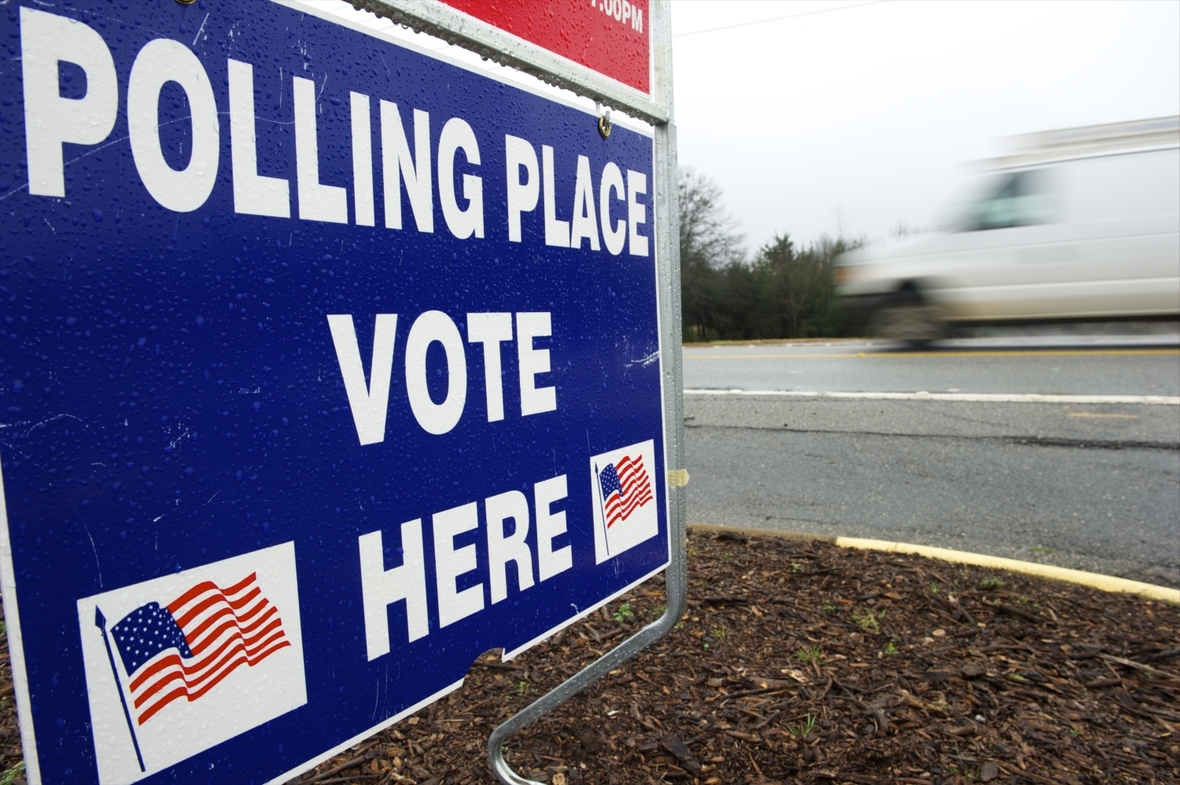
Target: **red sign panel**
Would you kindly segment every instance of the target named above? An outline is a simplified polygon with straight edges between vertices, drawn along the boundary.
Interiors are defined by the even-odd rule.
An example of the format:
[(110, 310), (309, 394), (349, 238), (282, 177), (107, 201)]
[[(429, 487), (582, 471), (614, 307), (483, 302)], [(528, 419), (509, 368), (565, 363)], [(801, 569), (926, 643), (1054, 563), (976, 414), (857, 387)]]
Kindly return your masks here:
[(441, 0), (445, 4), (645, 93), (650, 93), (649, 0), (549, 0), (539, 3), (534, 0)]

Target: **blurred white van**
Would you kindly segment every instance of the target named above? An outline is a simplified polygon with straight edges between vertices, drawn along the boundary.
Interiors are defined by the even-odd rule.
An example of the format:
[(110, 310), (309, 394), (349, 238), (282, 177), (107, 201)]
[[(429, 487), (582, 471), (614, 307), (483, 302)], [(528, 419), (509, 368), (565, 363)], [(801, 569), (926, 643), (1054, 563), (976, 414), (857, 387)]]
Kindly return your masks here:
[(943, 336), (956, 324), (1005, 323), (1044, 321), (1174, 318), (1180, 316), (1180, 116), (1053, 131), (1016, 137), (1014, 154), (987, 162), (988, 174), (942, 232), (908, 239), (889, 247), (865, 247), (837, 259), (838, 292), (872, 313), (872, 330), (882, 337), (920, 345)]

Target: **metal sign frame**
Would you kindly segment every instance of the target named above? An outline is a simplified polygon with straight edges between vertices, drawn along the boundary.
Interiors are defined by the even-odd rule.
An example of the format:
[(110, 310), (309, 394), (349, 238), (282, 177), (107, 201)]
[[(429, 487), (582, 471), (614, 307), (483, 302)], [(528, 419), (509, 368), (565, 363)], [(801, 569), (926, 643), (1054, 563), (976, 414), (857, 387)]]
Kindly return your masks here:
[[(386, 81), (411, 74), (399, 90), (369, 88), (380, 51), (351, 49), (373, 21), (358, 21), (347, 6), (279, 0), (219, 15), (177, 0), (125, 19), (88, 8), (45, 11), (24, 0), (7, 13), (22, 52), (0, 72), (23, 104), (25, 139), (8, 136), (12, 174), (2, 185), (16, 245), (0, 272), (13, 314), (0, 329), (12, 374), (3, 442), (8, 477), (0, 477), (0, 566), (29, 780), (67, 781), (92, 771), (101, 782), (204, 775), (205, 768), (283, 779), (328, 758), (460, 686), (472, 658), (492, 644), (510, 658), (666, 568), (666, 614), (492, 732), (489, 762), (499, 781), (525, 783), (499, 755), (503, 740), (665, 634), (683, 614), (686, 590), (677, 187), (667, 0), (647, 8), (654, 64), (649, 95), (513, 37), (446, 14), (437, 3), (373, 2), (382, 16), (438, 34), (641, 120), (609, 130), (609, 114), (411, 45), (380, 58)], [(538, 419), (494, 433), (450, 430), (483, 418), (463, 419), (468, 348), (450, 313), (467, 313), (468, 345), (485, 374), (487, 422), (505, 420), (495, 384), (502, 333), (514, 326), (521, 417), (555, 411), (557, 386), (546, 386), (552, 313), (568, 309), (577, 347), (607, 346), (605, 361), (565, 364), (568, 389), (614, 389), (609, 400), (586, 396), (567, 402), (560, 422)], [(605, 168), (598, 204), (626, 204), (628, 232), (604, 227), (604, 253), (639, 255), (642, 266), (578, 263), (564, 273), (593, 283), (584, 291), (504, 243), (520, 241), (524, 186), (544, 181), (545, 203), (526, 226), (530, 241), (582, 253), (584, 220), (562, 242), (552, 194), (574, 185), (574, 218), (594, 221), (588, 159)], [(383, 229), (402, 230), (397, 179), (374, 182), (373, 109), (379, 108), (382, 175), (413, 159), (396, 103), (412, 108), (416, 161), (431, 156), (430, 111), (452, 116), (438, 137), (439, 208), (450, 236), (433, 234), (433, 196), (423, 212), (404, 179), (417, 234), (392, 235), (421, 266), (388, 265)], [(535, 448), (567, 444), (558, 476), (533, 483), (532, 504), (518, 488), (471, 501), (468, 489), (505, 490), (493, 482), (404, 483), (385, 493), (418, 455), (469, 478), (493, 455), (535, 467)], [(506, 595), (509, 573), (519, 593), (551, 578), (573, 599), (574, 616), (551, 602), (519, 615)], [(487, 253), (461, 252), (471, 236), (483, 239), (483, 182), (505, 189), (506, 235), (488, 235)], [(613, 513), (604, 498), (617, 463), (624, 488), (641, 483), (642, 527), (605, 530), (639, 507)], [(229, 650), (209, 641), (224, 633), (230, 645), (250, 646), (246, 660), (195, 660), (218, 680), (192, 692), (184, 661)], [(579, 573), (561, 560), (566, 498), (580, 498)], [(398, 313), (422, 307), (397, 355), (406, 368), (405, 386), (388, 398)], [(390, 410), (420, 425), (361, 455), (326, 448), (382, 443)], [(455, 166), (481, 164), (466, 112), (483, 113), (484, 180)], [(590, 482), (566, 492), (566, 476), (581, 457), (584, 423)], [(584, 154), (557, 175), (552, 156), (566, 140)], [(522, 118), (550, 143), (540, 153), (511, 126)], [(317, 705), (338, 708), (332, 728), (305, 721)], [(476, 573), (473, 554), (490, 563), (495, 520), (498, 573)], [(529, 537), (538, 568), (503, 543)], [(374, 319), (373, 342), (355, 329), (351, 312)], [(183, 687), (163, 691), (167, 666), (182, 669)], [(646, 442), (616, 447), (640, 423)], [(89, 125), (64, 109), (87, 100)], [(402, 676), (433, 656), (444, 667)], [(356, 483), (321, 482), (339, 475), (338, 458)], [(351, 714), (360, 689), (375, 707)], [(328, 575), (300, 595), (300, 576)], [(382, 228), (373, 223), (377, 196), (385, 196)], [(106, 584), (101, 569), (108, 556), (118, 568)], [(628, 178), (606, 154), (607, 136)], [(200, 728), (175, 744), (173, 729)]]
[(487, 748), (489, 764), (497, 778), (506, 785), (541, 785), (516, 773), (504, 759), (502, 750), (510, 736), (561, 705), (670, 631), (684, 612), (687, 590), (685, 531), (685, 490), (688, 478), (684, 465), (683, 394), (676, 132), (674, 124), (670, 0), (652, 0), (650, 11), (653, 66), (652, 94), (651, 98), (612, 79), (437, 2), (417, 0), (349, 0), (356, 7), (471, 50), (485, 58), (525, 72), (653, 124), (654, 130), (654, 192), (656, 227), (657, 280), (662, 343), (665, 353), (664, 372), (665, 441), (668, 467), (667, 487), (670, 560), (666, 573), (667, 606), (664, 615), (493, 730)]

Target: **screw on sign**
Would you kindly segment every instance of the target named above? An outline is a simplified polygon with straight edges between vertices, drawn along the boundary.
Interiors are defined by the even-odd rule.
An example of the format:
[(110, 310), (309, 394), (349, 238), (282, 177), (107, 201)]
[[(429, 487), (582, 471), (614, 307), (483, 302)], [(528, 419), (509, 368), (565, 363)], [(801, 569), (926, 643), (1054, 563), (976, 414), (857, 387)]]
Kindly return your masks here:
[[(0, 136), (4, 234), (0, 241), (0, 377), (0, 566), (22, 737), (30, 782), (272, 782), (285, 780), (459, 687), (472, 661), (492, 647), (512, 657), (665, 568), (670, 550), (661, 333), (657, 291), (653, 132), (617, 124), (605, 139), (592, 112), (396, 43), (355, 15), (344, 18), (295, 2), (46, 5), (20, 0), (3, 7), (0, 22), (14, 57), (0, 62), (1, 115), (12, 132)], [(624, 26), (609, 7), (592, 18), (637, 33), (635, 11)]]

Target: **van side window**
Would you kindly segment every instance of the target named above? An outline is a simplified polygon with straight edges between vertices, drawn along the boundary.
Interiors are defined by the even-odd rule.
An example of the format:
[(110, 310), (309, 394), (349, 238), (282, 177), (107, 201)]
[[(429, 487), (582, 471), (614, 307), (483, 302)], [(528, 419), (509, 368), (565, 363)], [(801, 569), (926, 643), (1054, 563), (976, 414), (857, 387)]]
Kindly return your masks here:
[(989, 189), (982, 198), (970, 207), (960, 227), (960, 231), (979, 231), (1033, 225), (1047, 222), (1047, 202), (1049, 195), (1045, 186), (1045, 177), (1040, 170), (1028, 170), (1003, 175), (993, 188)]

